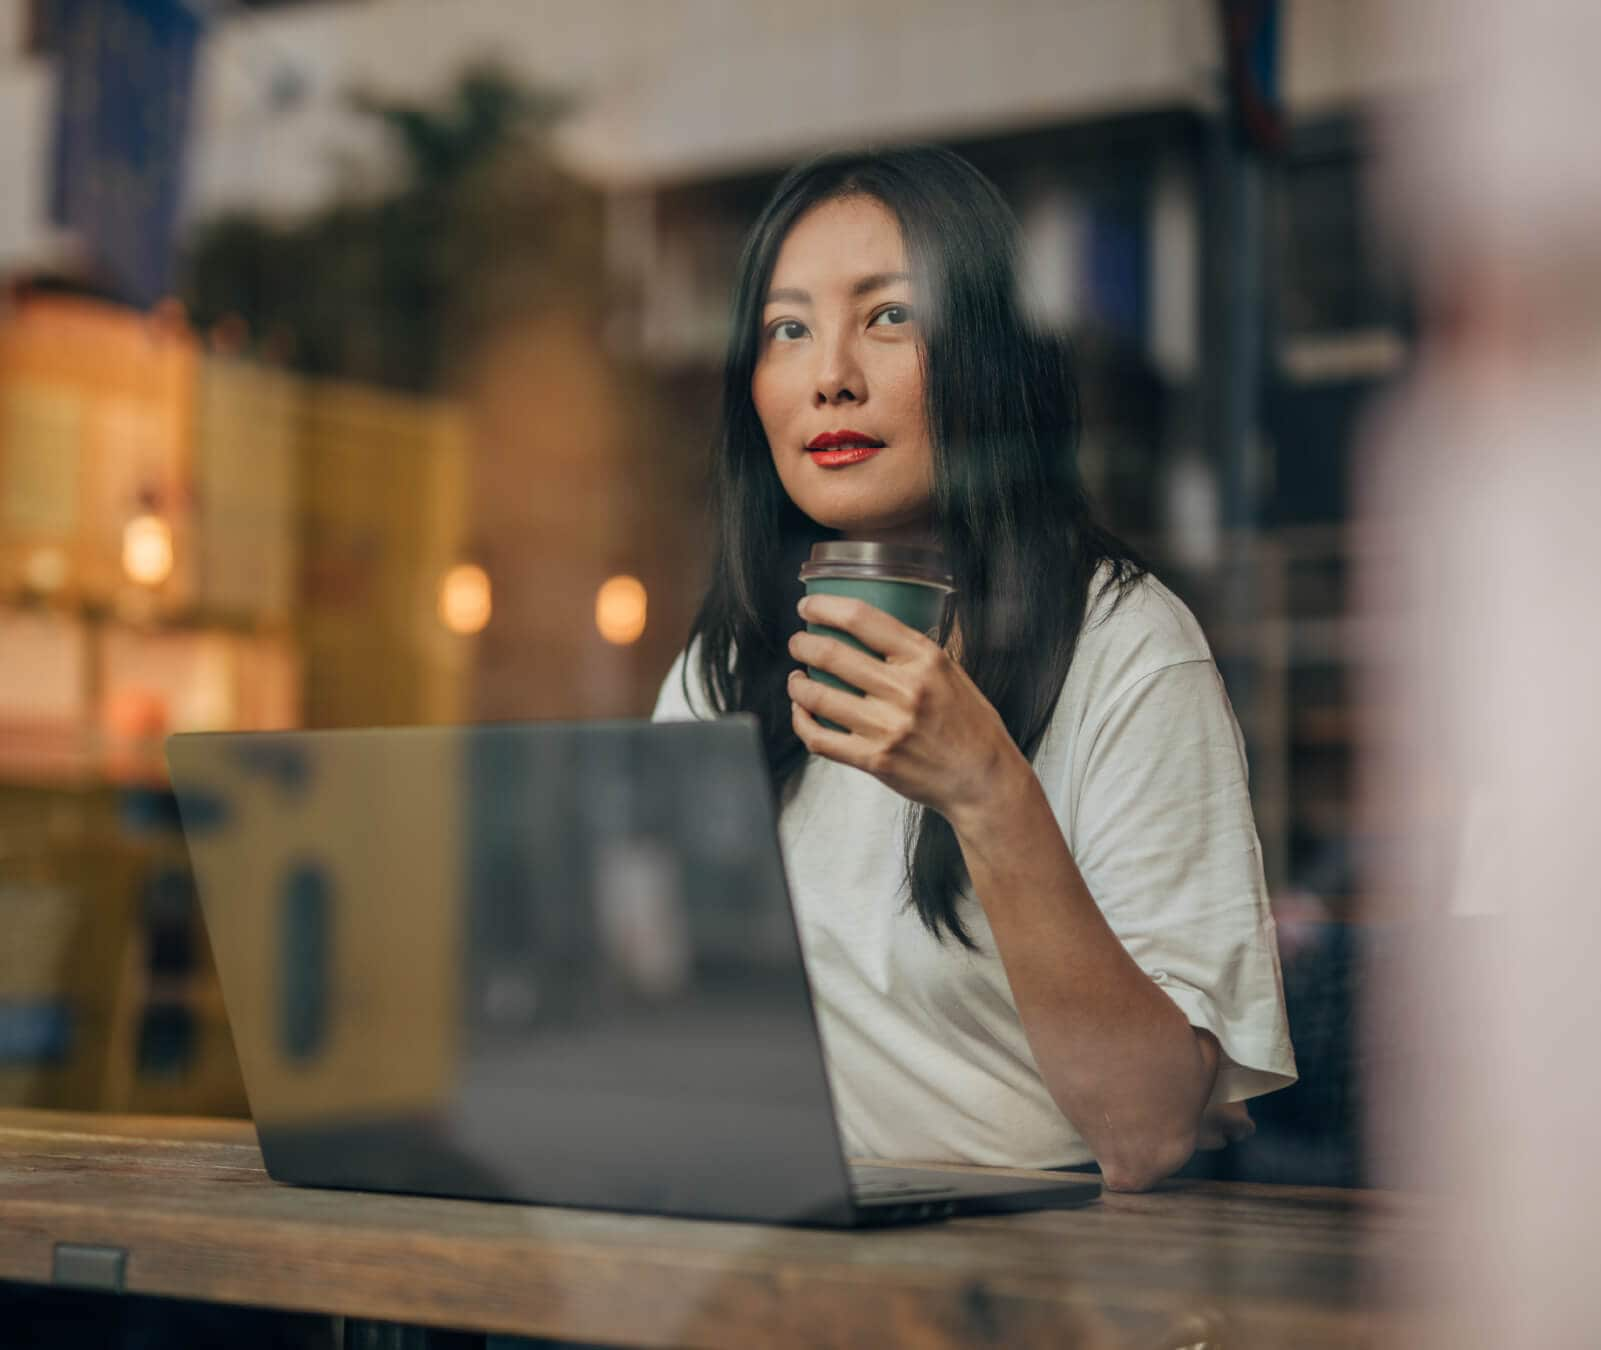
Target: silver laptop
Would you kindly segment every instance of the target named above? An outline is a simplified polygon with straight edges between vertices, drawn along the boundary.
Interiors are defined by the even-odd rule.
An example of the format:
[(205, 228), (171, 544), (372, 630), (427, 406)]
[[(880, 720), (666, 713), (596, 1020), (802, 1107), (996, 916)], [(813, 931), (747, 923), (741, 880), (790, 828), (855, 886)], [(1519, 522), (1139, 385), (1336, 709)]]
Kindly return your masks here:
[(266, 1168), (280, 1182), (774, 1223), (849, 1226), (911, 1222), (962, 1213), (1080, 1204), (1100, 1193), (1094, 1178), (1032, 1179), (846, 1163), (841, 1148), (816, 1020), (782, 866), (773, 803), (754, 718), (700, 723), (615, 722), (174, 736), (166, 748), (204, 915)]

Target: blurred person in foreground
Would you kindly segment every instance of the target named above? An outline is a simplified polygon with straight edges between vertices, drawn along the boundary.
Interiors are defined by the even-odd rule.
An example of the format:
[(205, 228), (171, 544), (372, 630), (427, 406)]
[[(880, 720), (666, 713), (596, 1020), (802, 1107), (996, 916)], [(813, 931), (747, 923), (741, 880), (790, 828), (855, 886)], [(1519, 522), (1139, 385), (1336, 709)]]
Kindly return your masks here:
[[(1017, 224), (993, 186), (964, 160), (939, 148), (829, 156), (791, 172), (757, 220), (740, 261), (714, 466), (715, 567), (688, 643), (661, 688), (658, 719), (755, 713), (781, 803), (780, 829), (846, 1149), (859, 1156), (1040, 1167), (1098, 1164), (1110, 1189), (1144, 1189), (1184, 1164), (1196, 1148), (1251, 1129), (1242, 1101), (1295, 1079), (1241, 736), (1204, 637), (1187, 609), (1095, 521), (1076, 473), (1076, 392), (1062, 346), (1027, 327), (1016, 298)], [(838, 537), (939, 547), (956, 578), (954, 617), (936, 639), (845, 596), (802, 596), (796, 576), (813, 543)], [(804, 619), (846, 631), (882, 660), (803, 629)], [(862, 697), (808, 678), (806, 665), (838, 676)]]
[(1601, 161), (1588, 142), (1601, 117), (1601, 7), (1588, 0), (1457, 0), (1387, 8), (1381, 37), (1399, 51), (1440, 53), (1448, 81), (1390, 128), (1387, 206), (1415, 265), (1425, 326), (1415, 378), (1374, 425), (1365, 481), (1366, 513), (1398, 567), (1367, 572), (1367, 612), (1404, 617), (1405, 640), (1382, 694), (1369, 803), (1407, 830), (1385, 884), (1431, 917), (1401, 978), (1373, 991), (1372, 1034), (1419, 1039), (1412, 1067), (1374, 1083), (1372, 1134), (1389, 1181), (1438, 1185), (1446, 1198), (1433, 1277), (1412, 1291), (1424, 1323), (1406, 1345), (1561, 1347), (1601, 1344), (1601, 1295), (1592, 1274), (1601, 1216), (1601, 1160), (1592, 1144), (1601, 1093), (1592, 1057), (1601, 1023), (1601, 895), (1595, 809), (1601, 801), (1601, 534), (1594, 517), (1601, 500)]

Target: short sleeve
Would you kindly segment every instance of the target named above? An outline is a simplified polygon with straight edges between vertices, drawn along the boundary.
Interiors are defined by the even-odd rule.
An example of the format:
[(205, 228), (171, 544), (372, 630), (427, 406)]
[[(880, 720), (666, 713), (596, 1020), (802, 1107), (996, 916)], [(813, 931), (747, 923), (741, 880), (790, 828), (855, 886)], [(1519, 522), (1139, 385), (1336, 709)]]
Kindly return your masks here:
[[(714, 716), (692, 662), (696, 648), (692, 645), (676, 657), (660, 688), (655, 706), (651, 716), (651, 721), (684, 721), (711, 720)], [(686, 687), (686, 666), (689, 676)]]
[(1167, 992), (1193, 1025), (1211, 1031), (1223, 1049), (1213, 1101), (1241, 1100), (1288, 1085), (1297, 1077), (1285, 1013), (1277, 945), (1249, 797), (1244, 744), (1215, 665), (1209, 658), (1172, 663), (1146, 675), (1116, 696), (1083, 742), (1060, 800), (1077, 802), (1068, 830), (1070, 846), (1087, 886), (1118, 937), (1147, 975)]

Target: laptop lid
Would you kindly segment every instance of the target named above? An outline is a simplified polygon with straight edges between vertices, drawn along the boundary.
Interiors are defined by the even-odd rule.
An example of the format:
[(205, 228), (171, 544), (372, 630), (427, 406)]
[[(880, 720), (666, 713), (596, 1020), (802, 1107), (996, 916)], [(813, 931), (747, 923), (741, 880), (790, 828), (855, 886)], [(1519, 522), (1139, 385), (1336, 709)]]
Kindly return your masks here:
[(166, 747), (203, 911), (265, 1161), (273, 1176), (298, 1183), (785, 1222), (850, 1222), (847, 1179), (777, 839), (774, 809), (754, 718), (700, 723), (571, 723), (173, 736)]

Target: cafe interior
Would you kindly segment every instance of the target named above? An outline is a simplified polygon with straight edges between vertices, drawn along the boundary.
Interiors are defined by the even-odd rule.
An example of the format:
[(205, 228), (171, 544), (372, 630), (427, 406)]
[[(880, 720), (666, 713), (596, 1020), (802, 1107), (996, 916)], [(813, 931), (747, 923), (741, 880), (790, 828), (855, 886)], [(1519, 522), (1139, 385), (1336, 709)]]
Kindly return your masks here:
[[(1601, 1185), (1575, 1147), (1596, 1097), (1579, 1048), (1593, 1032), (1594, 890), (1578, 808), (1601, 760), (1588, 629), (1601, 565), (1581, 503), (1594, 498), (1601, 171), (1564, 146), (1595, 114), (1597, 20), (1585, 0), (1216, 0), (826, 0), (0, 0), (0, 1240), (0, 1346), (1576, 1346), (1597, 1343), (1579, 1257)], [(819, 152), (930, 143), (952, 148), (993, 182), (1020, 224), (1017, 299), (1033, 325), (1069, 343), (1081, 402), (1077, 468), (1102, 519), (1196, 615), (1238, 720), (1297, 1080), (1249, 1102), (1250, 1127), (1143, 1193), (861, 1233), (487, 1198), (296, 1185), (262, 1169), (263, 1095), (318, 1108), (450, 1089), (456, 1000), (516, 1001), (471, 960), (453, 966), (452, 912), (380, 865), (399, 837), (471, 852), (474, 830), (445, 818), (496, 807), (445, 782), (419, 820), (326, 773), (314, 811), (353, 841), (394, 942), (301, 956), (386, 1054), (278, 1063), (255, 1044), (304, 982), (264, 983), (283, 954), (230, 936), (192, 861), (197, 808), (174, 793), (169, 736), (610, 724), (650, 718), (714, 566), (708, 485), (741, 245), (785, 171)]]

